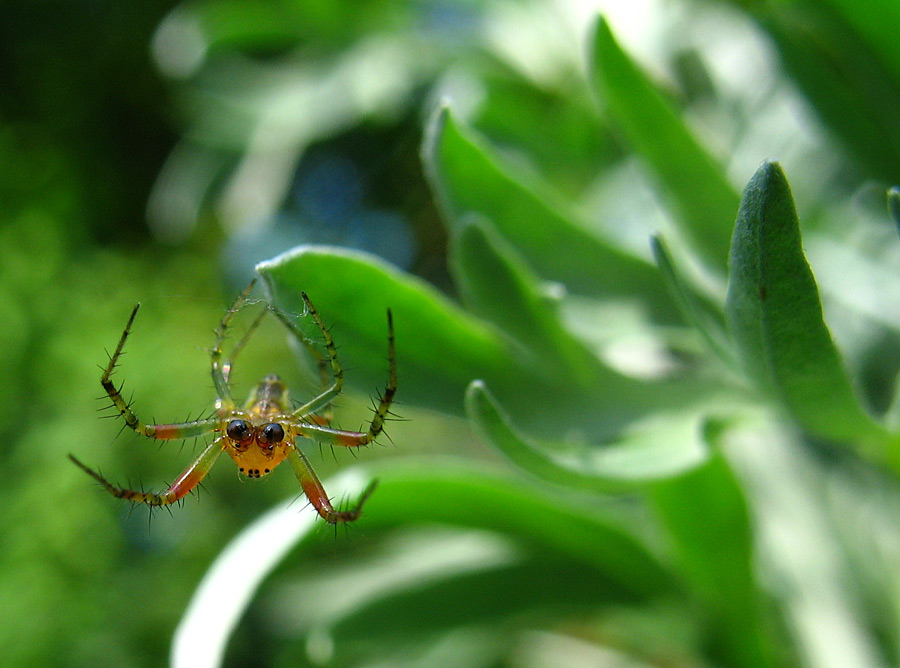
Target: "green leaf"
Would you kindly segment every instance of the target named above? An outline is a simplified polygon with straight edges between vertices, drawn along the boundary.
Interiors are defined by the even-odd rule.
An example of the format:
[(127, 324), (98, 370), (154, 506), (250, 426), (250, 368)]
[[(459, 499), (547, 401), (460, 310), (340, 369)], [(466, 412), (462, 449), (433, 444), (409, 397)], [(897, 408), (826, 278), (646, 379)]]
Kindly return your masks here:
[(541, 479), (564, 486), (600, 492), (620, 492), (642, 487), (653, 481), (682, 473), (702, 464), (709, 456), (702, 439), (702, 417), (695, 411), (673, 415), (661, 414), (629, 426), (623, 435), (613, 442), (595, 446), (537, 443), (519, 434), (482, 381), (474, 381), (466, 392), (466, 408), (479, 436), (524, 471)]
[[(638, 601), (677, 595), (678, 588), (670, 573), (636, 539), (595, 512), (542, 492), (521, 481), (455, 460), (435, 461), (432, 457), (426, 462), (392, 460), (369, 472), (358, 469), (346, 470), (336, 479), (324, 482), (327, 490), (338, 498), (357, 498), (374, 475), (381, 481), (356, 526), (366, 535), (405, 526), (439, 524), (490, 531), (507, 537), (518, 547), (559, 566), (559, 573), (591, 573), (597, 587), (619, 601)], [(317, 536), (325, 540), (333, 540), (331, 532), (323, 528), (312, 508), (299, 508), (292, 498), (274, 509), (249, 526), (223, 550), (198, 587), (175, 633), (171, 664), (177, 668), (219, 666), (228, 639), (261, 584), (293, 548)]]
[(382, 649), (392, 652), (402, 648), (421, 645), (422, 641), (462, 628), (496, 628), (524, 615), (532, 617), (539, 626), (546, 628), (574, 616), (589, 614), (596, 615), (611, 609), (639, 602), (594, 570), (578, 563), (552, 556), (537, 555), (502, 567), (450, 575), (437, 581), (419, 583), (414, 587), (399, 589), (359, 607), (326, 629), (329, 636), (335, 640), (337, 658), (351, 657), (368, 651), (390, 638), (390, 646)]
[(763, 617), (763, 600), (757, 587), (753, 562), (753, 547), (746, 503), (741, 487), (723, 456), (717, 453), (704, 465), (678, 476), (660, 482), (651, 489), (650, 498), (668, 536), (675, 559), (698, 600), (711, 628), (709, 642), (717, 664), (743, 668), (773, 665), (772, 649)]
[(803, 253), (798, 220), (786, 176), (777, 163), (766, 162), (758, 169), (745, 190), (735, 229), (730, 262), (731, 269), (726, 306), (728, 326), (746, 371), (761, 387), (775, 395), (794, 418), (813, 433), (830, 439), (884, 444), (889, 438), (887, 432), (864, 412), (857, 399), (823, 318), (817, 286)]
[(900, 188), (896, 187), (892, 187), (888, 192), (888, 207), (889, 213), (897, 229), (898, 233), (900, 233)]
[(829, 5), (844, 17), (849, 27), (855, 30), (879, 56), (896, 78), (900, 81), (900, 44), (897, 39), (897, 28), (900, 24), (900, 6), (892, 0), (868, 0), (864, 3), (856, 2), (852, 0), (828, 0), (822, 3), (816, 3), (817, 8), (822, 4)]
[[(273, 303), (287, 314), (303, 314), (300, 292), (305, 290), (327, 323), (333, 324), (342, 366), (353, 371), (346, 376), (347, 384), (368, 393), (385, 382), (387, 334), (385, 312), (389, 306), (393, 311), (396, 334), (400, 402), (462, 415), (464, 390), (477, 377), (487, 381), (519, 423), (540, 432), (555, 431), (559, 422), (592, 433), (614, 433), (623, 424), (657, 406), (683, 406), (696, 398), (698, 387), (692, 380), (646, 382), (627, 377), (603, 366), (599, 361), (588, 363), (590, 384), (573, 382), (577, 375), (560, 372), (553, 374), (535, 366), (534, 358), (512, 340), (457, 307), (424, 281), (396, 270), (378, 258), (358, 251), (314, 246), (302, 246), (257, 266)], [(308, 318), (298, 318), (298, 323), (312, 339), (318, 336)]]
[(564, 77), (549, 84), (524, 77), (511, 66), (498, 63), (487, 72), (479, 74), (484, 96), (467, 119), (471, 126), (482, 132), (496, 145), (510, 147), (527, 155), (543, 178), (563, 196), (580, 197), (595, 183), (598, 173), (622, 157), (622, 150), (603, 123), (590, 91)]
[(735, 365), (734, 353), (726, 331), (724, 315), (722, 309), (700, 294), (691, 284), (674, 263), (670, 251), (661, 235), (655, 235), (651, 240), (651, 247), (658, 266), (669, 291), (681, 309), (686, 321), (702, 334), (711, 348), (728, 366)]
[[(452, 241), (451, 266), (454, 270), (455, 281), (467, 306), (476, 314), (496, 325), (499, 330), (528, 347), (529, 361), (535, 368), (544, 368), (558, 381), (584, 384), (613, 383), (617, 374), (607, 369), (601, 369), (601, 363), (560, 324), (556, 303), (542, 293), (538, 281), (512, 247), (484, 221), (468, 219)], [(622, 382), (632, 382), (619, 377)]]
[[(527, 382), (528, 375), (517, 366), (510, 346), (483, 324), (469, 316), (424, 281), (400, 272), (374, 256), (352, 250), (311, 246), (301, 246), (257, 267), (274, 304), (287, 313), (303, 313), (300, 291), (305, 291), (329, 325), (333, 325), (342, 364), (353, 372), (347, 374), (347, 382), (368, 392), (385, 382), (387, 339), (386, 309), (392, 309), (396, 336), (397, 360), (401, 383), (399, 392), (404, 402), (420, 404), (453, 413), (462, 413), (462, 400), (466, 386), (476, 377), (500, 379), (518, 375), (519, 382)], [(308, 326), (306, 318), (299, 323)]]
[[(811, 103), (821, 118), (843, 142), (844, 146), (874, 177), (890, 182), (900, 182), (900, 62), (886, 62), (877, 51), (879, 47), (851, 24), (876, 25), (890, 34), (891, 49), (896, 51), (895, 25), (876, 5), (884, 3), (803, 0), (789, 3), (744, 3), (766, 29), (779, 51), (784, 67)], [(896, 13), (896, 3), (888, 0), (892, 13)], [(834, 6), (843, 3), (844, 17)]]
[(441, 108), (432, 120), (423, 148), (423, 159), (428, 176), (452, 233), (459, 232), (462, 218), (471, 213), (481, 214), (493, 223), (501, 234), (519, 251), (542, 278), (563, 282), (572, 291), (587, 295), (645, 300), (658, 316), (672, 319), (673, 306), (664, 296), (658, 274), (649, 263), (613, 246), (575, 222), (571, 214), (561, 213), (561, 206), (553, 206), (539, 191), (540, 187), (512, 177), (471, 134), (457, 123), (448, 108)]
[(726, 262), (731, 226), (740, 199), (725, 177), (723, 169), (696, 140), (682, 121), (678, 110), (660, 94), (656, 87), (617, 43), (606, 21), (600, 18), (596, 27), (591, 58), (593, 82), (603, 105), (617, 128), (650, 168), (673, 207), (680, 230), (691, 247), (709, 267), (723, 274)]

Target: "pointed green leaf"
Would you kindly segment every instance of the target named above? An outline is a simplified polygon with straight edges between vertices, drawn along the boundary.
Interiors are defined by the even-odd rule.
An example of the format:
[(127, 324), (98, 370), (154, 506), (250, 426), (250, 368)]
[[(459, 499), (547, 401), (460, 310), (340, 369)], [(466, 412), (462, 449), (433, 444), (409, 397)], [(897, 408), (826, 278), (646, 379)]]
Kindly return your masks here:
[[(541, 292), (538, 280), (511, 246), (485, 222), (469, 218), (452, 241), (451, 265), (454, 270), (457, 285), (465, 302), (474, 313), (495, 324), (502, 331), (527, 347), (531, 363), (537, 368), (545, 368), (561, 381), (587, 383), (614, 383), (614, 377), (619, 375), (607, 369), (600, 369), (601, 363), (567, 331), (561, 325), (556, 309), (557, 305)], [(593, 370), (602, 375), (598, 379)]]
[[(356, 498), (375, 476), (380, 482), (357, 525), (364, 534), (414, 525), (441, 524), (502, 534), (520, 548), (562, 565), (559, 572), (593, 573), (599, 588), (615, 593), (618, 600), (674, 596), (679, 587), (669, 571), (636, 539), (598, 513), (542, 492), (519, 480), (455, 460), (436, 461), (432, 458), (427, 462), (393, 460), (371, 470), (350, 469), (324, 485), (337, 498)], [(223, 550), (197, 589), (174, 635), (171, 664), (177, 668), (219, 666), (229, 637), (260, 586), (291, 550), (316, 536), (333, 541), (311, 507), (297, 508), (296, 499), (287, 500), (246, 528)]]
[(786, 177), (778, 164), (766, 162), (758, 169), (745, 190), (734, 234), (731, 256), (729, 286), (726, 307), (728, 326), (746, 371), (763, 388), (772, 393), (801, 424), (814, 433), (830, 439), (882, 444), (889, 438), (884, 429), (870, 418), (860, 406), (824, 320), (815, 280), (803, 253), (797, 214)]
[[(347, 382), (368, 393), (385, 382), (387, 339), (386, 309), (392, 310), (396, 335), (397, 361), (401, 377), (400, 392), (405, 402), (420, 404), (454, 413), (461, 413), (464, 389), (475, 377), (507, 378), (518, 369), (509, 345), (482, 323), (468, 315), (424, 281), (399, 271), (374, 256), (352, 250), (311, 246), (301, 246), (257, 267), (275, 305), (288, 313), (301, 314), (303, 309), (300, 293), (305, 291), (328, 324), (333, 325), (342, 364), (354, 373), (347, 373)], [(518, 382), (528, 382), (526, 374), (521, 374)], [(308, 327), (307, 319), (299, 319)]]
[(891, 217), (899, 233), (900, 233), (900, 188), (896, 187), (892, 187), (888, 192), (888, 209)]
[(651, 238), (651, 247), (658, 266), (669, 291), (680, 307), (687, 322), (699, 331), (704, 337), (712, 350), (729, 366), (734, 365), (734, 355), (725, 327), (724, 314), (721, 308), (715, 305), (698, 292), (676, 266), (666, 244), (660, 234)]
[(664, 296), (659, 276), (651, 264), (615, 247), (574, 222), (572, 215), (561, 212), (562, 207), (552, 205), (535, 184), (528, 184), (511, 176), (471, 134), (457, 122), (447, 108), (442, 108), (431, 121), (423, 148), (423, 160), (428, 175), (451, 231), (458, 231), (460, 220), (470, 213), (481, 214), (491, 221), (500, 233), (519, 251), (542, 278), (563, 282), (571, 291), (594, 296), (609, 296), (645, 300), (657, 314), (670, 319), (673, 315), (672, 305)]
[(582, 445), (576, 449), (570, 445), (538, 443), (519, 434), (482, 381), (474, 381), (467, 390), (466, 408), (479, 436), (524, 471), (543, 480), (564, 486), (601, 492), (622, 492), (645, 486), (652, 481), (680, 474), (702, 464), (709, 456), (702, 439), (702, 417), (695, 412), (672, 415), (659, 415), (638, 424), (631, 425), (621, 437), (610, 443), (593, 446)]
[(740, 199), (725, 176), (723, 169), (698, 142), (689, 131), (676, 108), (663, 97), (647, 76), (618, 45), (606, 21), (601, 18), (597, 23), (591, 56), (592, 78), (601, 102), (615, 125), (650, 168), (673, 206), (680, 229), (696, 253), (711, 268), (724, 273), (731, 227)]
[[(776, 46), (785, 69), (809, 100), (820, 117), (863, 166), (878, 179), (895, 183), (900, 177), (900, 88), (897, 68), (893, 71), (874, 49), (872, 44), (830, 6), (835, 3), (804, 0), (790, 3), (747, 3), (747, 7), (766, 29)], [(891, 33), (893, 24), (868, 2), (852, 2), (853, 6)], [(896, 44), (895, 34), (889, 38)]]
[(727, 462), (721, 454), (716, 454), (704, 465), (678, 476), (660, 482), (651, 489), (650, 498), (660, 518), (670, 541), (675, 560), (686, 577), (692, 591), (701, 603), (712, 629), (710, 643), (716, 664), (741, 668), (773, 665), (772, 647), (763, 616), (763, 599), (757, 586), (753, 561), (753, 545), (746, 502), (739, 483)]

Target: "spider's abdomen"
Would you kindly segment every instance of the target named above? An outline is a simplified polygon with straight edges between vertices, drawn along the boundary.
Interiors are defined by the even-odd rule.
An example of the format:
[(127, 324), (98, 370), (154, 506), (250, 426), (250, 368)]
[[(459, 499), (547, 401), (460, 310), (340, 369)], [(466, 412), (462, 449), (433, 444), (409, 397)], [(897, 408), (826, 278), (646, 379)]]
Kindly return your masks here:
[(275, 374), (269, 374), (254, 388), (249, 397), (245, 408), (258, 417), (262, 417), (277, 414), (287, 413), (290, 405), (287, 388), (284, 382)]

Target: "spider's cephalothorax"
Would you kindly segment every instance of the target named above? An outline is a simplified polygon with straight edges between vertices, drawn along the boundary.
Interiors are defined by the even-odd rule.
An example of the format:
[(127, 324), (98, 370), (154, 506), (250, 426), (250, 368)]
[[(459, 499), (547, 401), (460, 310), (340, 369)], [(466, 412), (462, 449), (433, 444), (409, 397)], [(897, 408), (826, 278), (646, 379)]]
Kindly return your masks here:
[(229, 453), (241, 473), (251, 478), (258, 478), (268, 474), (283, 461), (288, 460), (306, 495), (321, 517), (331, 524), (356, 520), (363, 504), (374, 489), (374, 482), (366, 489), (355, 508), (348, 510), (335, 510), (305, 455), (298, 446), (297, 439), (308, 439), (320, 443), (355, 448), (373, 442), (383, 430), (397, 387), (393, 325), (391, 313), (388, 309), (388, 343), (389, 379), (367, 431), (359, 432), (336, 429), (330, 426), (330, 404), (342, 389), (343, 374), (330, 333), (306, 294), (301, 293), (307, 310), (322, 335), (326, 354), (322, 356), (296, 324), (278, 310), (271, 310), (317, 360), (324, 389), (311, 400), (298, 407), (292, 407), (285, 384), (274, 374), (267, 376), (255, 387), (243, 409), (237, 407), (231, 395), (229, 376), (234, 359), (269, 310), (262, 311), (226, 360), (222, 359), (222, 345), (232, 318), (245, 304), (253, 285), (252, 281), (223, 318), (216, 331), (216, 343), (211, 352), (211, 371), (218, 398), (214, 417), (189, 422), (170, 424), (146, 424), (140, 421), (111, 379), (139, 307), (135, 306), (117, 346), (101, 378), (101, 383), (128, 427), (143, 435), (157, 439), (183, 439), (214, 432), (217, 436), (167, 490), (159, 494), (137, 491), (115, 486), (70, 454), (72, 461), (95, 479), (114, 496), (150, 506), (164, 506), (180, 500), (198, 485), (224, 450)]
[(285, 407), (290, 405), (286, 386), (277, 375), (272, 374), (265, 377), (251, 393), (244, 411), (229, 411), (223, 416), (226, 451), (236, 463), (240, 472), (251, 478), (257, 478), (267, 475), (288, 456), (290, 429), (290, 416)]

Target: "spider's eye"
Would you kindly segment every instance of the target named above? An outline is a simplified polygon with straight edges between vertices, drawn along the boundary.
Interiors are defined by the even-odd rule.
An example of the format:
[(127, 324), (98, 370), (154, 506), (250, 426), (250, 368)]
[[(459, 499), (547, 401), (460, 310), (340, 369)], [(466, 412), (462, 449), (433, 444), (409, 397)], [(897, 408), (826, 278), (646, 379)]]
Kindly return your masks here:
[(268, 444), (273, 444), (281, 442), (285, 436), (285, 432), (281, 425), (274, 423), (267, 423), (262, 429), (259, 439), (261, 441)]
[(236, 419), (229, 422), (226, 428), (226, 434), (232, 440), (240, 442), (248, 440), (252, 434), (251, 428), (246, 421), (240, 419)]

